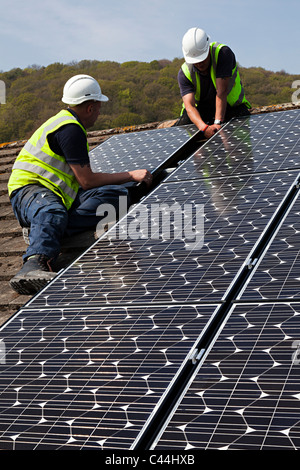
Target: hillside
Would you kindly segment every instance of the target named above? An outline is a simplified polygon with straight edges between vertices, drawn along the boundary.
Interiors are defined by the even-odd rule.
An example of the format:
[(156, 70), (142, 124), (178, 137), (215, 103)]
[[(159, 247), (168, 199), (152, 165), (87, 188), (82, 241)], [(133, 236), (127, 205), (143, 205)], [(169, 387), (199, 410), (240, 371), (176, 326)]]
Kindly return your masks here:
[[(25, 69), (16, 68), (6, 72), (0, 73), (0, 79), (5, 83), (6, 91), (6, 104), (0, 107), (0, 143), (28, 138), (35, 129), (49, 117), (63, 107), (61, 96), (64, 83), (73, 75), (81, 73), (87, 73), (99, 80), (103, 92), (110, 97), (110, 101), (104, 104), (99, 118), (93, 130), (109, 129), (115, 127), (133, 125), (176, 118), (180, 114), (181, 102), (177, 80), (177, 74), (183, 60), (177, 58), (172, 61), (166, 60), (153, 61), (149, 63), (143, 62), (130, 62), (120, 63), (114, 62), (84, 61), (68, 64), (55, 63), (45, 67), (34, 65)], [(290, 102), (293, 91), (292, 84), (295, 80), (300, 79), (300, 75), (291, 75), (284, 72), (271, 72), (261, 68), (239, 68), (247, 97), (253, 107), (266, 106)]]

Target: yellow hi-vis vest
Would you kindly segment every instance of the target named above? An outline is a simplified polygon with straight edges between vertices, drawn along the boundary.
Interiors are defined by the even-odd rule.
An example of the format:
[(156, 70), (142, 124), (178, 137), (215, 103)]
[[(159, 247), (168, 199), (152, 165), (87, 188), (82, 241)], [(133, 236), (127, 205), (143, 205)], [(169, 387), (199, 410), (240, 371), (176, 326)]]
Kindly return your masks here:
[[(244, 104), (249, 108), (251, 108), (251, 104), (246, 100), (244, 89), (241, 82), (239, 71), (237, 65), (232, 69), (232, 74), (229, 81), (228, 88), (227, 102), (230, 106), (234, 107), (239, 105)], [(195, 88), (195, 98), (196, 106), (198, 106), (200, 101), (201, 91), (200, 82), (200, 78), (199, 74), (195, 70), (193, 64), (187, 64), (186, 62), (181, 66), (182, 70), (187, 78), (191, 81)], [(225, 45), (217, 42), (210, 43), (211, 62), (210, 73), (213, 84), (216, 89), (216, 72), (219, 53), (220, 49)], [(184, 109), (184, 105), (182, 106), (182, 113)]]
[[(13, 166), (11, 175), (8, 184), (9, 197), (13, 191), (28, 184), (40, 184), (48, 188), (61, 197), (62, 201), (68, 210), (71, 206), (79, 189), (79, 185), (73, 172), (63, 156), (54, 153), (50, 148), (48, 141), (48, 135), (65, 125), (70, 123), (79, 125), (87, 137), (86, 130), (68, 110), (63, 110), (48, 120), (40, 127), (35, 132), (25, 145), (18, 156)], [(87, 143), (87, 150), (89, 151), (88, 141)]]

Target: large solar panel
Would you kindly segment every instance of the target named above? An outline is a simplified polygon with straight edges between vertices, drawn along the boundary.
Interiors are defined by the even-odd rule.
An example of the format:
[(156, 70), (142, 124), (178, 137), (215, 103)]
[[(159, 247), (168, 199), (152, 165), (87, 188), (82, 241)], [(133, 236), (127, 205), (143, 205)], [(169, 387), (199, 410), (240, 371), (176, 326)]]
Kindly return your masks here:
[(169, 180), (190, 180), (196, 178), (218, 177), (222, 176), (295, 169), (300, 169), (300, 132), (299, 109), (290, 111), (257, 115), (231, 120), (220, 132), (201, 147), (175, 172), (169, 176)]
[(299, 412), (300, 384), (299, 359), (296, 353), (299, 340), (299, 325), (300, 303), (261, 303), (235, 305), (228, 316), (228, 320), (210, 350), (205, 360), (175, 413), (155, 445), (155, 449), (182, 450), (192, 449), (267, 450), (294, 450), (300, 448), (300, 417)]
[(212, 305), (203, 306), (186, 305), (170, 307), (154, 307), (85, 309), (78, 308), (22, 309), (13, 321), (8, 324), (0, 336), (6, 347), (7, 363), (1, 365), (0, 399), (0, 447), (7, 449), (41, 450), (46, 449), (129, 449), (133, 442), (187, 360), (199, 335), (213, 315), (216, 307)]
[[(42, 294), (30, 304), (36, 308), (51, 306), (101, 306), (109, 304), (144, 304), (150, 302), (180, 302), (184, 299), (189, 302), (218, 302), (222, 301), (237, 272), (246, 261), (250, 251), (263, 233), (274, 214), (274, 208), (279, 206), (289, 188), (298, 174), (292, 171), (288, 172), (225, 178), (216, 180), (173, 183), (162, 185), (140, 206), (141, 210), (134, 211), (123, 218), (119, 225), (120, 232), (116, 239), (112, 238), (110, 232), (75, 262)], [(180, 215), (187, 200), (191, 205), (189, 225), (193, 226), (190, 243), (181, 230), (177, 239), (172, 232), (168, 238), (151, 238), (150, 228), (160, 229), (159, 214), (152, 217), (154, 205), (172, 207), (175, 202), (179, 205)], [(137, 211), (139, 216), (139, 227), (149, 223), (148, 234), (142, 231), (135, 233), (140, 238), (134, 239), (130, 229), (136, 221)], [(197, 205), (206, 207), (203, 228), (199, 227), (203, 217), (194, 210)], [(195, 234), (198, 224), (200, 233)], [(199, 244), (197, 249), (197, 236)], [(201, 243), (203, 235), (203, 247)]]
[[(299, 392), (295, 350), (298, 332), (297, 319), (299, 312), (299, 278), (297, 274), (299, 217), (299, 110), (233, 119), (156, 188), (0, 329), (0, 342), (6, 346), (6, 362), (0, 364), (2, 380), (0, 386), (0, 448), (11, 449), (170, 449), (214, 449), (300, 448), (298, 429), (299, 414), (298, 409)], [(136, 149), (136, 161), (150, 148), (157, 149), (147, 157), (153, 172), (184, 148), (193, 136), (166, 141), (158, 131), (154, 133), (156, 141), (147, 143), (147, 133), (119, 142), (113, 139), (106, 160), (116, 155), (117, 165), (100, 171), (124, 171), (132, 151)], [(141, 158), (136, 167), (145, 167)], [(167, 149), (165, 155), (158, 147)], [(174, 128), (165, 133), (171, 136)]]
[(195, 125), (186, 125), (186, 126), (158, 129), (141, 132), (135, 132), (127, 134), (122, 134), (113, 136), (89, 152), (91, 166), (92, 172), (103, 172), (112, 173), (145, 168), (154, 173), (168, 164), (174, 158), (186, 149), (187, 145), (191, 144), (194, 139), (200, 134)]

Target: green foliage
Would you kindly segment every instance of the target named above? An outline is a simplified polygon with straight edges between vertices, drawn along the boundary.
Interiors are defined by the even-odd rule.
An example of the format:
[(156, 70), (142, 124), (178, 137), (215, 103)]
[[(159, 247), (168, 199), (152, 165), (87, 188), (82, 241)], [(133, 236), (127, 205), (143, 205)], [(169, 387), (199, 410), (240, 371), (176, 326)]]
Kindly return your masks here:
[(295, 80), (299, 79), (299, 75), (290, 75), (283, 71), (275, 72), (268, 71), (260, 67), (252, 67), (250, 68), (240, 68), (240, 72), (247, 97), (253, 107), (266, 106), (290, 102), (293, 93), (292, 84)]
[[(6, 104), (0, 107), (0, 143), (28, 138), (40, 124), (64, 107), (61, 98), (64, 84), (72, 75), (84, 73), (94, 76), (100, 83), (103, 93), (110, 97), (109, 103), (102, 103), (101, 114), (92, 130), (139, 124), (178, 118), (181, 108), (181, 99), (177, 79), (178, 71), (182, 63), (182, 59), (177, 58), (172, 61), (166, 60), (155, 60), (149, 63), (134, 61), (120, 63), (109, 61), (84, 60), (67, 64), (54, 63), (46, 67), (41, 67), (35, 64), (24, 69), (16, 68), (9, 71), (0, 73), (0, 80), (4, 81), (6, 88)], [(290, 75), (282, 71), (276, 73), (268, 71), (262, 68), (239, 68), (247, 97), (253, 107), (278, 104), (291, 101), (293, 81), (298, 80), (300, 76)]]

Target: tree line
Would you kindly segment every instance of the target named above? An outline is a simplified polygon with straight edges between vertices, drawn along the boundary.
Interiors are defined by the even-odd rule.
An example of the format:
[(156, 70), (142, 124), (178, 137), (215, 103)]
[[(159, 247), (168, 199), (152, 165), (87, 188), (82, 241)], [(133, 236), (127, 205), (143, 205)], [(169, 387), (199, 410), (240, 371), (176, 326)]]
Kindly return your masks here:
[[(68, 64), (54, 63), (46, 67), (33, 65), (24, 69), (16, 68), (9, 71), (0, 73), (0, 80), (5, 83), (6, 102), (0, 106), (0, 143), (29, 138), (33, 131), (47, 119), (65, 106), (61, 101), (63, 87), (66, 81), (73, 75), (83, 73), (88, 74), (99, 80), (103, 93), (109, 96), (110, 100), (102, 105), (101, 114), (92, 130), (98, 130), (174, 119), (179, 116), (181, 108), (181, 99), (177, 79), (177, 73), (184, 60), (177, 58), (173, 60), (157, 60), (150, 62), (133, 61), (121, 63), (110, 61), (96, 61), (86, 60)], [(259, 67), (244, 68), (240, 66), (240, 72), (247, 98), (253, 107), (273, 105), (290, 102), (293, 92), (292, 85), (295, 80), (300, 79), (300, 75), (294, 75), (288, 74), (284, 71), (272, 72)]]

